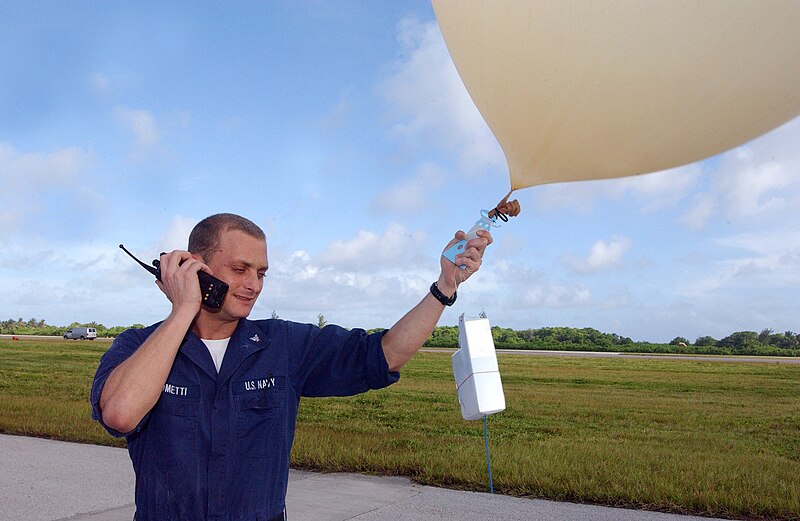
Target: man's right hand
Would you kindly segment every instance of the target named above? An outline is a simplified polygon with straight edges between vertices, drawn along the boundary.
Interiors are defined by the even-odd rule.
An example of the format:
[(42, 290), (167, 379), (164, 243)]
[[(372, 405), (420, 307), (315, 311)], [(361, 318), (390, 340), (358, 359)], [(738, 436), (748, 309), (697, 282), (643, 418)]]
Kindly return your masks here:
[(114, 369), (103, 386), (99, 404), (104, 422), (109, 427), (123, 433), (133, 430), (159, 399), (181, 343), (201, 309), (201, 293), (197, 273), (201, 269), (211, 273), (211, 269), (197, 257), (185, 251), (176, 251), (160, 256), (161, 280), (156, 283), (172, 303), (172, 312), (132, 355)]
[(160, 260), (161, 280), (155, 282), (173, 304), (173, 312), (186, 312), (194, 316), (200, 311), (201, 303), (201, 293), (197, 273), (201, 270), (213, 275), (212, 270), (197, 257), (186, 251), (174, 250), (173, 252), (162, 254)]

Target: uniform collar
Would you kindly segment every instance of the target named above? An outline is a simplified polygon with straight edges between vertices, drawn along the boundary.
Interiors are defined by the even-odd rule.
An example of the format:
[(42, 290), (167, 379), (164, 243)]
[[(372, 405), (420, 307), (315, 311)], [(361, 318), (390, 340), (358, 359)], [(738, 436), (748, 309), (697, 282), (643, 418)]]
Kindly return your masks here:
[(266, 348), (269, 344), (270, 340), (263, 331), (253, 322), (246, 319), (241, 319), (229, 342), (217, 379), (218, 388), (226, 382), (235, 372), (244, 360), (253, 354)]
[(196, 365), (213, 379), (217, 381), (217, 385), (220, 386), (235, 373), (239, 366), (247, 357), (267, 347), (271, 341), (266, 334), (254, 322), (241, 318), (228, 344), (220, 370), (218, 374), (208, 349), (199, 337), (191, 331), (188, 332), (179, 350)]
[(187, 357), (196, 365), (213, 379), (217, 380), (217, 372), (212, 358), (206, 346), (198, 336), (190, 330), (186, 335), (179, 351)]

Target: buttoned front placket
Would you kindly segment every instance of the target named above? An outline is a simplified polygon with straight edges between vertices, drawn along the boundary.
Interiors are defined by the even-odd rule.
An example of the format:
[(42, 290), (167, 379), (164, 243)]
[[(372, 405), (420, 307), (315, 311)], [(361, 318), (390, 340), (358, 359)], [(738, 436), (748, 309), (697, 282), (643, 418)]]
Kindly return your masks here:
[[(194, 333), (189, 333), (181, 347), (180, 352), (184, 355), (205, 374), (200, 380), (202, 405), (199, 417), (200, 422), (199, 429), (200, 434), (197, 447), (197, 454), (194, 455), (199, 461), (197, 490), (207, 490), (209, 500), (215, 489), (214, 482), (209, 472), (203, 473), (204, 468), (211, 469), (215, 455), (213, 441), (216, 437), (214, 430), (214, 402), (209, 408), (209, 401), (213, 400), (217, 386), (217, 372), (210, 354), (204, 343)], [(207, 420), (210, 409), (210, 422)]]
[[(218, 385), (211, 408), (210, 425), (210, 447), (208, 465), (208, 521), (223, 521), (227, 514), (227, 492), (228, 480), (226, 475), (228, 471), (227, 467), (231, 450), (230, 443), (230, 419), (231, 411), (226, 384), (222, 386)], [(228, 349), (232, 348), (229, 344)]]
[(208, 521), (225, 521), (229, 519), (230, 509), (228, 504), (229, 494), (231, 466), (236, 464), (234, 454), (235, 417), (234, 410), (235, 406), (231, 385), (232, 377), (245, 359), (265, 348), (268, 342), (264, 341), (257, 336), (251, 337), (252, 333), (251, 329), (240, 324), (229, 342), (216, 382), (216, 391), (211, 408), (210, 423), (210, 447), (208, 465)]

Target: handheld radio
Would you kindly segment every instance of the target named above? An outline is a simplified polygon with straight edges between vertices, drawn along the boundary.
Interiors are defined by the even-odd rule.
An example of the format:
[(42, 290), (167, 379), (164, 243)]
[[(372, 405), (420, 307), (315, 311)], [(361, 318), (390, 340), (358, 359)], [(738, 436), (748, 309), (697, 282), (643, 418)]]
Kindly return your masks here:
[[(201, 270), (198, 273), (199, 283), (201, 291), (202, 304), (216, 310), (221, 307), (229, 286), (224, 282)], [(121, 244), (118, 246), (146, 270), (155, 276), (157, 280), (161, 281), (160, 261), (157, 259), (152, 261), (152, 266), (149, 266), (137, 258)]]

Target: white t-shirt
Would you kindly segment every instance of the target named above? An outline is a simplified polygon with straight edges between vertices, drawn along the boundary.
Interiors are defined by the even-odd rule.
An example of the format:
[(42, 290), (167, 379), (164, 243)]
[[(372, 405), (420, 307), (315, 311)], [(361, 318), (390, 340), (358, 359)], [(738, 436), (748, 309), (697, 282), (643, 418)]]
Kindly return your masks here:
[(230, 339), (230, 337), (227, 338), (216, 340), (201, 339), (208, 349), (213, 360), (218, 373), (219, 373), (224, 356), (226, 350)]

